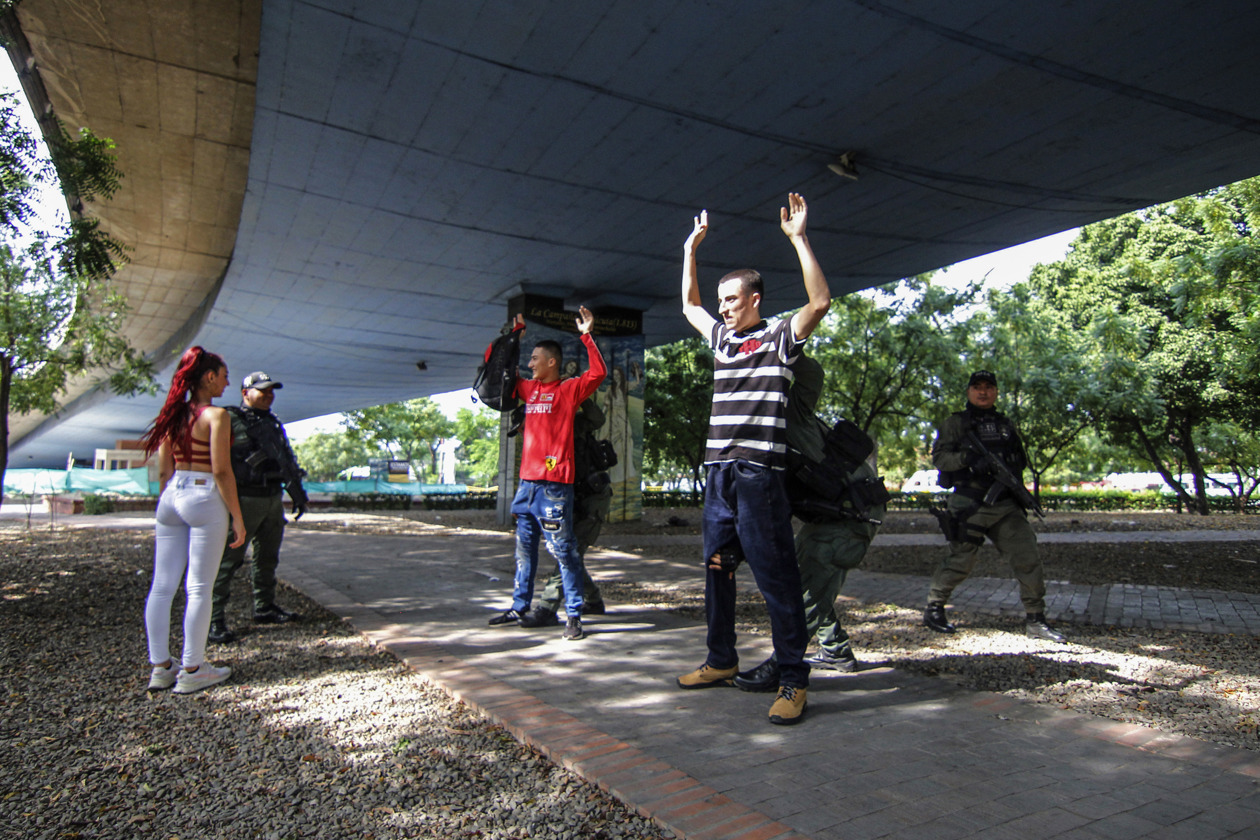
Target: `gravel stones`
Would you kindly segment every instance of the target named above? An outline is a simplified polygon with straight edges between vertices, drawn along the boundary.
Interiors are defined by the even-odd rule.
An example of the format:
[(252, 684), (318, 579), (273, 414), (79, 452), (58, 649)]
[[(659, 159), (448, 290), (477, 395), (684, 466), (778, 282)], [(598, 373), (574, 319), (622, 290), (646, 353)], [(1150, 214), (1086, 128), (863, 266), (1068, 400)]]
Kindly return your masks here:
[(229, 682), (196, 695), (148, 694), (142, 608), (152, 569), (152, 534), (146, 531), (38, 530), (10, 527), (0, 533), (0, 836), (31, 838), (93, 837), (360, 838), (656, 838), (668, 835), (606, 794), (518, 743), (505, 731), (411, 674), (394, 658), (371, 648), (343, 622), (290, 590), (282, 590), (279, 600), (309, 617), (298, 624), (255, 626), (249, 619), (248, 575), (237, 575), (227, 623), (244, 634), (239, 643), (209, 646), (209, 659), (233, 666)]

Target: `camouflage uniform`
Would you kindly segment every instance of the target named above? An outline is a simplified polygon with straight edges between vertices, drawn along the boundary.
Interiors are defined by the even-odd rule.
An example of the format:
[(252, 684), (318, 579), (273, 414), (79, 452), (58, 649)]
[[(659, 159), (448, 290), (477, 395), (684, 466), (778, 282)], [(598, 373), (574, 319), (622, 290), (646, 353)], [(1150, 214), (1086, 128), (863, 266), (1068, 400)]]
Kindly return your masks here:
[(1035, 534), (1024, 510), (1006, 489), (1001, 487), (990, 496), (996, 479), (972, 470), (977, 454), (967, 446), (967, 432), (973, 429), (989, 452), (1004, 462), (1017, 478), (1028, 463), (1023, 445), (1013, 423), (1003, 414), (993, 409), (983, 410), (969, 404), (967, 408), (950, 416), (942, 425), (932, 448), (933, 463), (941, 472), (940, 485), (954, 488), (947, 501), (947, 511), (957, 520), (966, 520), (963, 538), (949, 541), (949, 552), (933, 575), (928, 602), (945, 604), (955, 588), (969, 576), (978, 558), (978, 551), (986, 535), (1009, 562), (1020, 589), (1021, 600), (1028, 614), (1044, 613), (1046, 585)]

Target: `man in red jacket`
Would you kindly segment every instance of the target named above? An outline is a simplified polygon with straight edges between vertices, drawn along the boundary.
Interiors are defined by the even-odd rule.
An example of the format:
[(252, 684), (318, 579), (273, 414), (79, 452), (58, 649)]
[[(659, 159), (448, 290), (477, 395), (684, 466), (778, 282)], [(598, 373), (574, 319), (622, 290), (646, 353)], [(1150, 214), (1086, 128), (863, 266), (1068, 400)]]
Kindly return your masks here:
[[(526, 413), (520, 471), (520, 484), (510, 510), (516, 518), (516, 569), (512, 607), (490, 620), (492, 627), (518, 623), (532, 601), (540, 540), (545, 539), (548, 551), (559, 561), (568, 617), (563, 639), (574, 640), (584, 637), (580, 619), (583, 605), (583, 566), (573, 533), (574, 483), (574, 417), (581, 404), (595, 392), (606, 376), (606, 366), (590, 332), (594, 319), (587, 307), (581, 307), (576, 323), (588, 356), (589, 369), (580, 376), (562, 380), (563, 358), (559, 343), (544, 339), (533, 348), (528, 366), (534, 378), (527, 380), (518, 377), (515, 395), (524, 401)], [(517, 315), (516, 329), (524, 329), (523, 316)]]

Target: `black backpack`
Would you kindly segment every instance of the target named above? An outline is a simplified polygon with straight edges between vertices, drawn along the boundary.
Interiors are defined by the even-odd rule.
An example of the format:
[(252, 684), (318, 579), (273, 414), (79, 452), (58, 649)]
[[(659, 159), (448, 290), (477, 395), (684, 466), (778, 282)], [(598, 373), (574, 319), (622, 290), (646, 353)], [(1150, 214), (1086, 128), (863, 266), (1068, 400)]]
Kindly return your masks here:
[(511, 411), (517, 407), (518, 401), (514, 394), (520, 359), (520, 329), (513, 329), (494, 340), (486, 350), (484, 361), (479, 367), (472, 387), (475, 393), (474, 401), (478, 400), (491, 409), (503, 412)]
[(811, 522), (824, 518), (847, 517), (879, 524), (868, 515), (872, 507), (885, 504), (891, 499), (881, 477), (860, 477), (853, 474), (874, 449), (874, 441), (853, 422), (841, 419), (830, 429), (819, 417), (814, 419), (824, 433), (824, 453), (822, 462), (812, 462), (801, 453), (789, 449), (787, 487), (793, 513), (804, 521)]

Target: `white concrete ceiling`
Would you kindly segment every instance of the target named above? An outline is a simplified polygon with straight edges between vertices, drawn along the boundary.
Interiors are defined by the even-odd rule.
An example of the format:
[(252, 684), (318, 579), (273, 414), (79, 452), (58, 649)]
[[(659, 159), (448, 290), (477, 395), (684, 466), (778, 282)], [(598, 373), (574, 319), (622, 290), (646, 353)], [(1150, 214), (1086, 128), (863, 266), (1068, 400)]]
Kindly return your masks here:
[[(58, 113), (126, 137), (127, 121), (184, 126), (192, 141), (159, 133), (142, 154), (125, 150), (124, 171), (160, 193), (120, 197), (130, 207), (100, 211), (118, 235), (143, 243), (165, 230), (171, 215), (214, 200), (208, 231), (218, 232), (246, 177), (233, 244), (220, 287), (212, 259), (197, 270), (205, 320), (190, 311), (184, 332), (154, 324), (143, 328), (154, 346), (198, 342), (225, 355), (235, 377), (261, 367), (287, 384), (276, 408), (287, 420), (465, 387), (512, 294), (526, 287), (598, 304), (638, 305), (651, 345), (687, 335), (677, 302), (680, 248), (696, 211), (709, 208), (713, 229), (701, 252), (702, 280), (750, 264), (766, 274), (771, 308), (790, 309), (802, 300), (794, 255), (777, 229), (777, 209), (790, 189), (810, 200), (812, 242), (836, 293), (858, 290), (1260, 172), (1259, 8), (1234, 2), (1059, 2), (860, 0), (766, 3), (683, 0), (609, 0), (603, 3), (278, 0), (186, 4), (187, 17), (172, 22), (169, 2), (28, 0), (19, 7), (37, 74), (56, 72), (48, 95)], [(171, 26), (192, 45), (201, 32), (238, 34), (241, 48), (211, 51), (237, 58), (210, 76), (237, 92), (212, 129), (197, 117), (208, 89), (99, 78), (62, 56), (89, 41), (117, 67), (159, 48)], [(87, 395), (56, 420), (29, 426), (12, 463), (59, 463), (138, 432), (155, 413), (155, 402)], [(222, 173), (216, 199), (170, 193), (175, 183), (197, 184), (209, 172)], [(198, 245), (187, 235), (175, 244), (199, 259), (223, 252), (221, 235)], [(240, 117), (256, 38), (258, 54), (252, 121)], [(844, 180), (826, 166), (851, 150), (860, 177)], [(220, 155), (201, 167), (195, 142), (212, 138)], [(167, 154), (168, 144), (192, 142), (191, 158)], [(249, 159), (241, 161), (235, 138), (249, 130)], [(87, 19), (89, 35), (55, 21)]]

